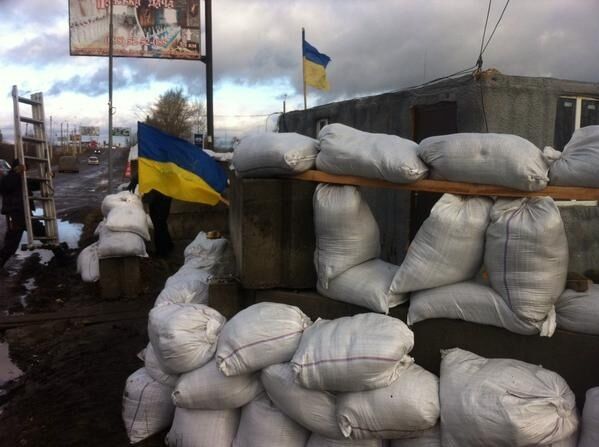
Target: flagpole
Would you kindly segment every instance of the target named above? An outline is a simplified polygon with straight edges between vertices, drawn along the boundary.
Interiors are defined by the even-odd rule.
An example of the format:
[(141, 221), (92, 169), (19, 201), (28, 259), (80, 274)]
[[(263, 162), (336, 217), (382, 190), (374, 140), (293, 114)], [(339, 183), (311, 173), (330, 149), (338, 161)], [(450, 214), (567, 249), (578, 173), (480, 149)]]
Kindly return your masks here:
[(113, 25), (113, 6), (114, 0), (110, 0), (109, 11), (109, 46), (108, 50), (109, 62), (109, 77), (108, 82), (109, 92), (108, 109), (109, 107), (108, 126), (108, 194), (112, 194), (112, 144), (113, 140), (112, 138), (113, 116), (113, 32), (114, 34)]
[(303, 86), (304, 106), (304, 110), (308, 109), (307, 108), (306, 86), (305, 71), (305, 65), (304, 48), (305, 34), (305, 30), (302, 26), (302, 68)]

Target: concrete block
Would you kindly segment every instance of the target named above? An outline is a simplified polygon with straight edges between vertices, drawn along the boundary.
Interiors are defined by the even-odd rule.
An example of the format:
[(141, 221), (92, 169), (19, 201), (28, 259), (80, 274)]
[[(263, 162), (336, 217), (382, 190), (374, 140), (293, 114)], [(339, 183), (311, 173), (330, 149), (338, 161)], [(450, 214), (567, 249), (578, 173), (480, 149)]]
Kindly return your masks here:
[(316, 274), (313, 263), (313, 256), (315, 245), (312, 198), (317, 183), (283, 179), (242, 179), (232, 175), (230, 192), (231, 202), (229, 217), (230, 236), (236, 259), (237, 274), (243, 287), (250, 289), (281, 288), (314, 288), (316, 281)]
[(237, 281), (232, 280), (230, 281), (212, 281), (209, 286), (209, 300), (208, 305), (219, 312), (228, 319), (232, 318), (235, 314), (247, 306), (246, 300), (242, 289)]
[(139, 295), (141, 287), (140, 264), (139, 257), (119, 257), (113, 258), (100, 259), (100, 283), (101, 295), (103, 299), (134, 298)]

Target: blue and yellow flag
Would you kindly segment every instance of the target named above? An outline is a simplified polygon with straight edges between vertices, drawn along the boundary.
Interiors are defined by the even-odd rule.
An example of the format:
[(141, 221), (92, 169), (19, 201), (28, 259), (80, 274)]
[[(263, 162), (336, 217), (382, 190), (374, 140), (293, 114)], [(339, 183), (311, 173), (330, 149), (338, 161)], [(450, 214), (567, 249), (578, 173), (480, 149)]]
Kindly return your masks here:
[(304, 79), (305, 83), (319, 89), (325, 90), (329, 90), (330, 86), (326, 74), (326, 68), (331, 59), (330, 57), (323, 53), (321, 53), (304, 39), (303, 42)]
[(221, 198), (220, 194), (227, 186), (227, 177), (225, 172), (217, 162), (202, 150), (185, 140), (172, 136), (144, 123), (138, 122), (138, 172), (140, 193), (144, 194), (154, 189), (167, 196), (183, 201), (203, 203), (213, 205), (217, 204)]

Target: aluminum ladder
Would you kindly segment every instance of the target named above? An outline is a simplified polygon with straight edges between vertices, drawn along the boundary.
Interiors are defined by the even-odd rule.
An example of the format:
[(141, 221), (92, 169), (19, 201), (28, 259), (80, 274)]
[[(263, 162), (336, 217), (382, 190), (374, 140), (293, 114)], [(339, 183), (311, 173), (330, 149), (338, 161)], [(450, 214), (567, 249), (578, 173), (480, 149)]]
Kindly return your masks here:
[[(15, 156), (26, 168), (22, 176), (22, 189), (27, 237), (27, 244), (23, 244), (22, 249), (45, 248), (55, 248), (59, 246), (59, 239), (54, 194), (53, 176), (51, 162), (52, 154), (46, 138), (43, 97), (42, 93), (34, 93), (28, 98), (19, 96), (17, 87), (15, 84), (12, 89), (14, 112), (14, 122)], [(21, 116), (21, 104), (30, 106), (31, 116)], [(35, 183), (39, 183), (39, 191), (31, 187)], [(41, 216), (36, 210), (42, 209)]]

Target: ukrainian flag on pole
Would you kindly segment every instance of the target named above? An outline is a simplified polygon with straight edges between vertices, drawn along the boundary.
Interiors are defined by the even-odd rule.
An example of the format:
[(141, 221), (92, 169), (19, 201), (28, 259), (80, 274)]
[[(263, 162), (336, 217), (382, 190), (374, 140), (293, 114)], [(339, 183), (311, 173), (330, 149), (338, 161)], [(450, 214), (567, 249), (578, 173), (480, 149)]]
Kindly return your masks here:
[(330, 86), (326, 74), (326, 68), (331, 59), (330, 57), (325, 54), (320, 52), (303, 38), (303, 53), (304, 75), (304, 83), (322, 90), (329, 90)]
[(227, 187), (227, 177), (225, 172), (215, 160), (198, 147), (182, 139), (172, 136), (144, 123), (138, 122), (138, 148), (139, 152), (138, 163), (139, 190), (142, 195), (152, 190), (156, 190), (167, 196), (183, 201), (203, 203), (215, 206), (221, 199), (220, 193)]

